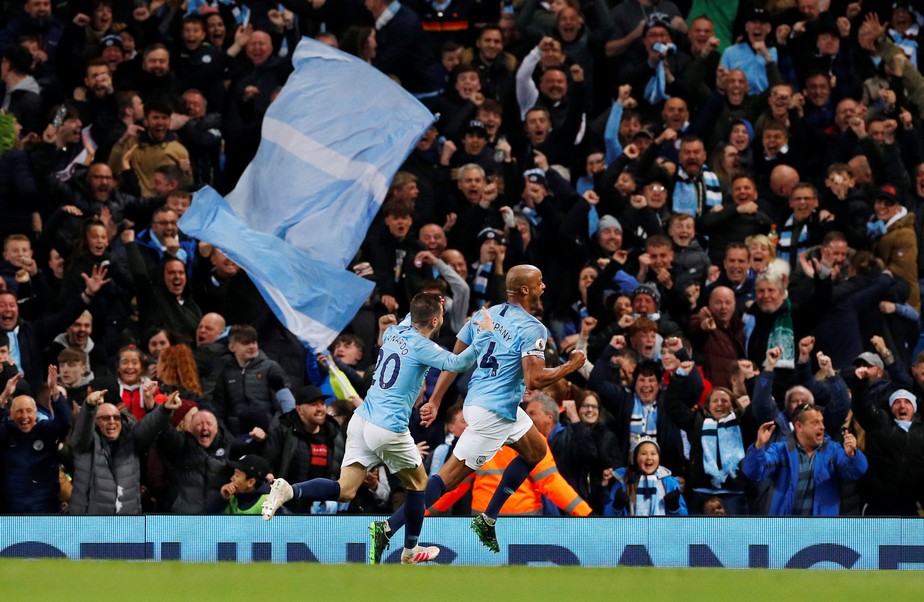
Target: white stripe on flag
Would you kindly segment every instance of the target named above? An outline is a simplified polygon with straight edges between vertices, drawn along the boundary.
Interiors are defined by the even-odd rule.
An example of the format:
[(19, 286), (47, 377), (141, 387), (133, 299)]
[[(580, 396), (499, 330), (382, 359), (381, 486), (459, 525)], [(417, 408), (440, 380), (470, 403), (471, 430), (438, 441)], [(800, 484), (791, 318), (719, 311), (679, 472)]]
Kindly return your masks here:
[(283, 322), (287, 328), (303, 342), (308, 342), (318, 349), (323, 349), (330, 345), (339, 334), (339, 330), (332, 329), (300, 312), (294, 309), (281, 291), (265, 282), (260, 283), (266, 294), (270, 296), (284, 316)]
[(280, 146), (301, 161), (336, 178), (343, 180), (353, 180), (360, 183), (377, 199), (384, 199), (388, 189), (388, 180), (375, 165), (347, 157), (299, 131), (288, 124), (265, 115), (262, 130), (263, 138)]

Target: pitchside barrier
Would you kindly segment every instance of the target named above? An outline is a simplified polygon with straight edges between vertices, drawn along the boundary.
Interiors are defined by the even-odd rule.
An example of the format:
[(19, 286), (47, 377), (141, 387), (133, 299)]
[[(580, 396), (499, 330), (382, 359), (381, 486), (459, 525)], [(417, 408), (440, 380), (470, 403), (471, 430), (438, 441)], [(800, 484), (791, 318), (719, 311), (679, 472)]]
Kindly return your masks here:
[[(924, 518), (621, 518), (501, 518), (498, 522), (499, 555), (484, 549), (469, 528), (469, 518), (441, 517), (426, 520), (421, 542), (442, 547), (437, 564), (468, 565), (578, 565), (592, 567), (639, 566), (672, 567), (783, 568), (924, 570)], [(279, 516), (266, 523), (258, 516), (195, 516), (149, 515), (126, 517), (40, 516), (0, 516), (0, 557), (94, 559), (118, 559), (142, 561), (176, 560), (190, 562), (310, 562), (330, 564), (367, 562), (369, 516)], [(386, 553), (386, 562), (397, 563), (404, 538), (397, 538)]]

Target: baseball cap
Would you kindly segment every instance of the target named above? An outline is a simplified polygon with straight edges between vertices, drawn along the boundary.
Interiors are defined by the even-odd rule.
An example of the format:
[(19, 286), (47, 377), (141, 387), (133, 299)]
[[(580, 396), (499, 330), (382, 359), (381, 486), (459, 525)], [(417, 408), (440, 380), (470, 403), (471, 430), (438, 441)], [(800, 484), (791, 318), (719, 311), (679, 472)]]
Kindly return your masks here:
[(465, 130), (463, 134), (477, 134), (483, 137), (487, 137), (486, 127), (482, 121), (478, 120), (469, 121)]
[(759, 7), (753, 7), (747, 14), (744, 22), (755, 22), (770, 23), (771, 21), (769, 13), (763, 8)]
[(884, 364), (881, 358), (877, 354), (870, 352), (864, 352), (857, 356), (853, 363), (856, 366), (861, 365), (874, 366), (884, 370)]
[(238, 460), (230, 462), (231, 467), (235, 469), (240, 470), (249, 478), (253, 478), (259, 483), (265, 480), (266, 475), (270, 472), (270, 467), (266, 460), (259, 456), (254, 454), (250, 454), (240, 457)]
[(634, 139), (640, 137), (647, 137), (653, 140), (655, 139), (655, 136), (650, 125), (647, 125), (642, 127), (633, 134), (632, 138)]
[(330, 398), (330, 396), (325, 394), (317, 387), (313, 385), (307, 385), (298, 390), (295, 396), (296, 405), (309, 404), (319, 399), (326, 400)]
[(896, 189), (890, 185), (882, 185), (876, 192), (874, 200), (883, 200), (892, 205), (897, 204), (898, 202)]

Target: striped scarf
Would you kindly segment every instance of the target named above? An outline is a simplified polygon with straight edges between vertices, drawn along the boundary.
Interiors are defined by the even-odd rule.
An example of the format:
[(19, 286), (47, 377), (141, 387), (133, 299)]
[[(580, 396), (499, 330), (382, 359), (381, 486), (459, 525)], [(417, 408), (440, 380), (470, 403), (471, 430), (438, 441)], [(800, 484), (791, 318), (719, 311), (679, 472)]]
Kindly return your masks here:
[(471, 303), (473, 307), (481, 307), (487, 304), (489, 300), (488, 295), (488, 288), (493, 268), (493, 262), (488, 262), (477, 267), (472, 288)]
[(795, 261), (798, 257), (799, 251), (807, 248), (809, 234), (806, 220), (798, 223), (798, 234), (795, 233), (796, 228), (796, 224), (792, 215), (790, 215), (782, 229), (781, 229), (776, 251), (777, 258), (782, 259), (793, 267)]
[(707, 417), (703, 423), (701, 433), (701, 443), (703, 451), (703, 464), (704, 472), (711, 477), (712, 486), (716, 489), (721, 489), (726, 480), (735, 478), (739, 466), (745, 455), (739, 423), (734, 411), (727, 416), (717, 421), (711, 417)]
[(663, 479), (671, 475), (670, 471), (662, 466), (658, 468), (653, 475), (641, 475), (636, 490), (635, 500), (630, 500), (630, 516), (665, 516), (666, 512), (664, 504), (664, 497), (666, 493)]
[(643, 404), (639, 398), (635, 395), (633, 410), (630, 419), (629, 448), (635, 445), (640, 438), (644, 436), (648, 436), (653, 438), (657, 438), (657, 403)]
[(721, 186), (717, 176), (703, 165), (701, 175), (697, 177), (691, 177), (679, 166), (674, 181), (674, 188), (672, 196), (672, 202), (673, 212), (686, 214), (695, 217), (699, 217), (713, 207), (722, 205), (722, 195)]

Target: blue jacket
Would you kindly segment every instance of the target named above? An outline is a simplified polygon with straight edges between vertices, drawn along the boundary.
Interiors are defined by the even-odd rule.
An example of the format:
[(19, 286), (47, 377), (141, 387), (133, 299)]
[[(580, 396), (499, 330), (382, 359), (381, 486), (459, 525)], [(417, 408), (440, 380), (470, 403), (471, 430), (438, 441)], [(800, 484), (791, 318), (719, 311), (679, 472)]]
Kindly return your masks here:
[[(742, 466), (743, 473), (755, 482), (771, 477), (774, 487), (773, 496), (770, 508), (770, 515), (780, 516), (792, 514), (799, 473), (799, 455), (794, 434), (788, 437), (786, 441), (770, 443), (759, 449), (752, 445), (748, 450)], [(867, 471), (868, 463), (863, 453), (858, 448), (853, 458), (847, 456), (842, 445), (825, 435), (824, 443), (815, 451), (816, 457), (813, 464), (814, 488), (813, 516), (838, 516), (840, 504), (840, 485), (842, 481), (859, 479)]]
[(0, 511), (10, 514), (57, 514), (59, 510), (59, 465), (57, 445), (67, 434), (71, 424), (71, 403), (62, 395), (53, 402), (54, 418), (36, 422), (30, 433), (23, 433), (11, 420), (6, 410), (0, 411), (0, 468), (2, 472), (2, 484), (0, 488)]
[[(612, 505), (617, 492), (626, 490), (626, 485), (624, 479), (626, 468), (620, 468), (615, 471), (617, 477), (615, 480), (609, 496), (604, 506), (604, 516), (630, 516), (630, 506), (620, 510), (616, 510)], [(665, 494), (680, 489), (679, 482), (675, 476), (667, 475), (662, 478)], [(665, 515), (670, 516), (688, 516), (688, 509), (682, 494), (679, 499), (680, 504), (677, 512), (666, 512)]]

